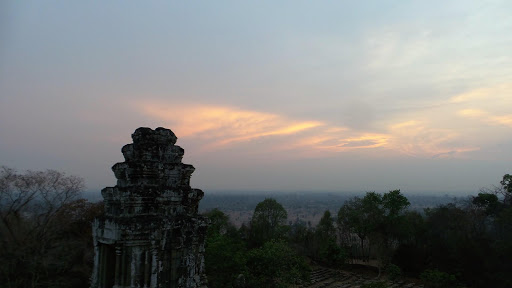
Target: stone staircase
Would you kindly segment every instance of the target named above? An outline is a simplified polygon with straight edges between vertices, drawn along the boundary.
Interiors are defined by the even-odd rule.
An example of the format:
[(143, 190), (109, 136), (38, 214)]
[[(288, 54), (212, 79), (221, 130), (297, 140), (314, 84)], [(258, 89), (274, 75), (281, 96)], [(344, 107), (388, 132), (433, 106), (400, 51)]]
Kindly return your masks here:
[(358, 288), (363, 285), (375, 282), (386, 281), (388, 288), (423, 288), (423, 285), (412, 283), (407, 283), (404, 281), (400, 280), (393, 282), (391, 281), (381, 280), (348, 271), (343, 271), (320, 267), (315, 267), (311, 273), (311, 282), (307, 285), (301, 286), (304, 288)]

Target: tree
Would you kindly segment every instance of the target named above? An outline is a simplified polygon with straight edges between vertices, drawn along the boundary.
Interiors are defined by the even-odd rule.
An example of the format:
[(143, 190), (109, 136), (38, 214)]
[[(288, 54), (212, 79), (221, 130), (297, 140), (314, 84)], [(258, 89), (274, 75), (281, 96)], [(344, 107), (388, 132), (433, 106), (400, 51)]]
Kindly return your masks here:
[(228, 230), (235, 228), (229, 222), (229, 216), (224, 213), (218, 209), (216, 208), (204, 214), (208, 218), (210, 222), (208, 226), (208, 233), (207, 231), (208, 236), (212, 236), (216, 234), (224, 234), (228, 232)]
[(215, 234), (206, 238), (205, 260), (205, 264), (208, 281), (208, 286), (212, 288), (221, 287), (234, 287), (237, 276), (241, 274), (247, 274), (246, 262), (247, 260), (245, 243), (239, 239), (237, 239), (228, 235)]
[[(382, 223), (378, 232), (382, 237), (385, 253), (391, 252), (400, 241), (401, 240), (407, 237), (407, 226), (406, 222), (407, 218), (405, 214), (410, 203), (406, 197), (402, 195), (399, 189), (397, 190), (390, 191), (382, 196), (382, 200), (383, 214)], [(389, 261), (391, 256), (387, 254), (385, 261)]]
[(247, 265), (249, 271), (248, 280), (248, 287), (288, 287), (291, 285), (309, 282), (311, 269), (302, 257), (298, 256), (294, 252), (285, 242), (281, 241), (272, 240), (265, 243), (262, 247), (251, 250), (248, 254)]
[(496, 215), (501, 205), (500, 205), (498, 197), (496, 194), (481, 192), (476, 197), (472, 197), (472, 199), (471, 203), (477, 207), (477, 209), (483, 210), (486, 215)]
[(344, 233), (354, 233), (359, 237), (360, 241), (361, 256), (363, 260), (368, 260), (369, 254), (369, 248), (365, 255), (364, 242), (370, 234), (375, 232), (381, 221), (383, 212), (381, 207), (382, 197), (378, 194), (374, 192), (367, 192), (364, 198), (357, 197), (357, 196), (345, 202), (338, 212), (338, 226), (340, 229), (349, 230)]
[[(484, 271), (490, 271), (486, 266), (493, 253), (489, 243), (486, 239), (484, 226), (479, 224), (480, 219), (476, 219), (472, 213), (462, 207), (458, 207), (454, 204), (450, 203), (426, 211), (427, 216), (426, 223), (426, 249), (429, 256), (427, 266), (450, 274), (456, 275), (477, 286), (485, 285)], [(476, 215), (478, 218), (482, 215)]]
[(287, 213), (283, 206), (274, 199), (269, 198), (257, 204), (251, 222), (250, 242), (254, 247), (258, 247), (262, 245), (266, 242), (273, 239), (279, 239), (284, 237), (286, 233), (286, 225)]
[(346, 255), (344, 250), (337, 244), (336, 231), (330, 211), (326, 210), (319, 223), (316, 227), (311, 240), (309, 244), (310, 256), (328, 266), (337, 267), (345, 262)]
[(424, 248), (426, 241), (426, 230), (424, 217), (419, 213), (415, 211), (409, 211), (404, 214), (404, 224), (402, 227), (400, 243), (393, 255), (392, 262), (400, 267), (403, 272), (411, 276), (416, 276), (425, 269), (425, 263), (428, 256)]
[(504, 191), (508, 193), (512, 193), (512, 175), (508, 174), (505, 174), (500, 182), (501, 185)]
[[(1, 231), (3, 240), (18, 243), (23, 242), (22, 238), (33, 237), (42, 238), (47, 231), (47, 226), (54, 220), (57, 213), (63, 206), (77, 199), (84, 186), (83, 179), (75, 176), (67, 176), (63, 173), (54, 170), (38, 171), (28, 171), (24, 174), (19, 174), (16, 170), (6, 167), (2, 167), (0, 171), (0, 203)], [(25, 226), (23, 232), (17, 231), (14, 226), (19, 225)], [(30, 225), (25, 221), (31, 219)]]
[(381, 198), (381, 210), (375, 213), (381, 213), (380, 220), (374, 220), (377, 228), (370, 235), (370, 243), (372, 243), (375, 248), (376, 255), (379, 261), (379, 277), (382, 268), (389, 266), (394, 253), (402, 240), (407, 237), (407, 229), (405, 212), (410, 203), (406, 197), (402, 195), (399, 189), (396, 189), (383, 194)]
[(209, 287), (234, 287), (237, 276), (241, 274), (247, 274), (246, 261), (246, 247), (245, 243), (241, 238), (235, 227), (229, 221), (229, 216), (218, 209), (214, 209), (204, 214), (209, 218), (210, 222), (207, 233), (205, 252), (205, 261), (206, 271), (209, 283)]
[(509, 273), (512, 269), (512, 262), (509, 260), (512, 259), (512, 207), (508, 207), (503, 209), (496, 218), (494, 225), (496, 232), (495, 237), (496, 235), (495, 241), (492, 245), (496, 254), (495, 268), (496, 274), (492, 276), (496, 279), (500, 279), (500, 283), (502, 287), (512, 287), (512, 275)]
[(512, 175), (508, 174), (505, 174), (500, 182), (501, 186), (501, 192), (504, 197), (503, 199), (503, 203), (511, 207), (512, 203)]
[(288, 235), (288, 239), (293, 243), (304, 248), (306, 248), (306, 244), (309, 230), (306, 224), (306, 222), (298, 218), (297, 218), (294, 223), (291, 224), (290, 227)]
[(392, 221), (399, 217), (403, 215), (410, 203), (406, 197), (401, 194), (400, 189), (396, 190), (390, 191), (382, 196), (382, 202), (384, 210), (385, 215)]
[[(86, 269), (82, 261), (87, 251), (92, 250), (87, 245), (87, 241), (91, 242), (90, 227), (90, 221), (98, 210), (96, 205), (77, 200), (84, 185), (81, 178), (53, 170), (39, 171), (28, 171), (20, 173), (13, 169), (2, 166), (0, 170), (0, 241), (1, 245), (0, 254), (0, 283), (13, 287), (66, 287), (75, 286), (74, 282), (84, 275), (77, 270)], [(87, 280), (90, 275), (90, 271), (86, 271), (87, 275), (79, 281), (81, 285), (88, 285)]]
[(333, 221), (331, 214), (329, 210), (326, 210), (323, 215), (319, 222), (319, 223), (316, 228), (316, 233), (324, 238), (330, 238), (335, 237), (335, 233), (336, 233)]
[(505, 174), (500, 182), (500, 186), (494, 186), (494, 184), (492, 188), (482, 188), (480, 194), (494, 194), (500, 197), (502, 201), (502, 203), (506, 206), (512, 206), (512, 175), (510, 174)]
[[(400, 239), (404, 234), (405, 226), (405, 219), (404, 215), (409, 203), (406, 197), (401, 194), (400, 190), (394, 190), (382, 195), (372, 192), (367, 192), (363, 198), (355, 197), (345, 203), (340, 209), (338, 213), (338, 224), (341, 229), (348, 228), (349, 231), (357, 234), (360, 239), (363, 259), (365, 259), (364, 248), (364, 241), (367, 239), (370, 246), (376, 254), (378, 259), (380, 260), (379, 273), (381, 268), (389, 263)], [(368, 248), (367, 261), (369, 256), (369, 250)]]
[(365, 256), (364, 242), (369, 232), (369, 228), (364, 220), (360, 215), (360, 211), (362, 210), (362, 198), (356, 196), (353, 198), (346, 201), (343, 206), (339, 209), (337, 217), (338, 228), (342, 231), (339, 232), (344, 235), (348, 235), (347, 239), (351, 239), (350, 234), (355, 233), (358, 237), (360, 241), (360, 248), (361, 250), (359, 255), (354, 255), (354, 252), (352, 250), (352, 257), (360, 256), (363, 261), (366, 257)]

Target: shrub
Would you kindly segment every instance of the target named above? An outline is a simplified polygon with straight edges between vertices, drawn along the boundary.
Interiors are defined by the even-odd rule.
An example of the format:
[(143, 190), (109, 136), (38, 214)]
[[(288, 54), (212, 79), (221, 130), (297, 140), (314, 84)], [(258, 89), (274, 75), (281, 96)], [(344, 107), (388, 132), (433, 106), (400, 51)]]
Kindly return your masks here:
[(249, 251), (247, 261), (247, 265), (249, 272), (247, 281), (248, 287), (288, 287), (291, 285), (309, 282), (310, 276), (310, 268), (303, 258), (295, 254), (293, 250), (283, 241), (272, 241), (264, 243), (263, 247)]
[(401, 268), (396, 265), (392, 264), (388, 264), (385, 271), (389, 280), (393, 281), (396, 280), (401, 277), (402, 273)]
[(456, 282), (457, 284), (456, 278), (454, 275), (443, 272), (436, 269), (427, 269), (421, 273), (420, 278), (424, 282), (425, 288), (446, 288), (457, 287)]

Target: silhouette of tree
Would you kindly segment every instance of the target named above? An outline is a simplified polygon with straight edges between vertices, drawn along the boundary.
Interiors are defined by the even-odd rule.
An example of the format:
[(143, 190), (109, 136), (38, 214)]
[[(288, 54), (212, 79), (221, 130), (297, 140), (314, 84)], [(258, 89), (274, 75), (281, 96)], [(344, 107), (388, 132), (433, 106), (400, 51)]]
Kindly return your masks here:
[[(406, 219), (404, 215), (409, 203), (406, 197), (401, 194), (400, 190), (394, 190), (382, 195), (372, 192), (367, 192), (363, 198), (355, 197), (345, 203), (340, 209), (338, 213), (338, 224), (341, 229), (348, 228), (349, 231), (357, 234), (360, 239), (361, 250), (363, 259), (369, 260), (370, 247), (375, 252), (380, 263), (379, 268), (379, 276), (381, 268), (389, 263), (400, 239), (404, 235)], [(367, 238), (369, 245), (367, 254), (365, 256), (364, 242)]]
[(287, 213), (283, 206), (274, 199), (269, 198), (257, 204), (251, 222), (250, 242), (253, 247), (258, 247), (263, 245), (264, 243), (273, 239), (278, 239), (283, 238), (286, 234), (287, 227), (286, 225)]
[(0, 173), (0, 262), (0, 282), (9, 287), (87, 287), (93, 256), (90, 223), (94, 217), (102, 213), (102, 205), (89, 203), (84, 200), (77, 200), (84, 186), (82, 178), (74, 176), (68, 176), (64, 173), (52, 170), (40, 171), (28, 171), (20, 173), (13, 169), (2, 166)]
[(365, 251), (365, 247), (364, 243), (370, 235), (370, 233), (374, 233), (381, 222), (383, 213), (381, 205), (382, 197), (378, 194), (374, 192), (368, 192), (363, 199), (357, 196), (345, 202), (338, 212), (338, 227), (351, 233), (355, 233), (359, 238), (360, 242), (361, 256), (362, 260), (368, 260), (369, 256), (369, 246)]
[(20, 244), (28, 238), (34, 238), (43, 239), (45, 234), (49, 232), (48, 226), (54, 221), (57, 214), (65, 205), (77, 199), (84, 186), (83, 179), (75, 176), (67, 176), (63, 173), (54, 170), (38, 171), (28, 171), (24, 174), (19, 174), (16, 170), (6, 167), (2, 167), (0, 171), (0, 209), (2, 241), (16, 244)]

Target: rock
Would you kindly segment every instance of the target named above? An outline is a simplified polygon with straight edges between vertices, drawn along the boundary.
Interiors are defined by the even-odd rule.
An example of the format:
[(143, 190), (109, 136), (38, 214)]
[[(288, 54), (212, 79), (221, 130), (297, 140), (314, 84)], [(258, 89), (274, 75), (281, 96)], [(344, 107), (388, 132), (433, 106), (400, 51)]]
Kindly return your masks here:
[(122, 149), (125, 162), (115, 164), (112, 169), (117, 179), (117, 186), (107, 187), (101, 191), (105, 205), (105, 218), (94, 220), (93, 233), (95, 248), (95, 259), (91, 287), (206, 287), (206, 279), (204, 267), (204, 247), (207, 225), (207, 219), (197, 214), (198, 204), (204, 194), (201, 190), (190, 188), (190, 178), (195, 169), (192, 165), (181, 163), (185, 151), (180, 147), (175, 145), (177, 137), (171, 130), (163, 128), (152, 129), (148, 128), (138, 128), (132, 135), (133, 143), (125, 145)]

